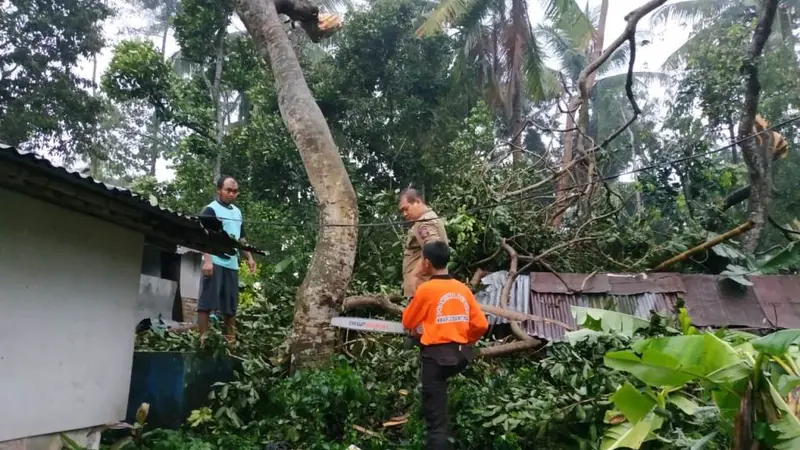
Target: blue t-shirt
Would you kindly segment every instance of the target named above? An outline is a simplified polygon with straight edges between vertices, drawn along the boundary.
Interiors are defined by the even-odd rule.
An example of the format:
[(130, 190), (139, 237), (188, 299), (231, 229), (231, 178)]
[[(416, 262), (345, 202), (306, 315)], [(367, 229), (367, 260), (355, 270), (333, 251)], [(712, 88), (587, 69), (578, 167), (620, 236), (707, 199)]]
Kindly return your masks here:
[[(205, 207), (201, 215), (204, 216), (216, 217), (222, 222), (223, 230), (230, 235), (233, 239), (237, 241), (241, 238), (245, 237), (241, 211), (235, 205), (224, 205), (215, 200)], [(222, 256), (212, 255), (212, 263), (216, 265), (234, 270), (239, 270), (238, 249), (234, 254)]]

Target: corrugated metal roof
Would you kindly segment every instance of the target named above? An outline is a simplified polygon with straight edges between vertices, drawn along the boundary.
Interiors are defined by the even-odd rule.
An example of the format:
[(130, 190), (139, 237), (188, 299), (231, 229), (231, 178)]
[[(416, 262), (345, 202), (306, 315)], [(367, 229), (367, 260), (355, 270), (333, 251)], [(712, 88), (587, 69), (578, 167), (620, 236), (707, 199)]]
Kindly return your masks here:
[(0, 143), (0, 186), (73, 210), (105, 220), (142, 233), (152, 242), (169, 246), (180, 245), (201, 251), (216, 253), (231, 253), (235, 248), (262, 253), (254, 247), (241, 245), (223, 232), (218, 220), (211, 221), (169, 210), (131, 191), (97, 181), (89, 176), (57, 166), (43, 156)]
[[(480, 304), (500, 307), (500, 297), (503, 286), (508, 275), (508, 271), (499, 271), (488, 274), (482, 278), (481, 284), (486, 286), (484, 289), (476, 293), (476, 299)], [(519, 275), (516, 279), (510, 293), (507, 309), (522, 313), (530, 313), (530, 277), (527, 275)], [(507, 323), (507, 320), (490, 314), (488, 318), (490, 326), (502, 323)]]
[[(542, 317), (566, 323), (578, 329), (569, 306), (578, 306), (594, 308), (607, 308), (613, 305), (617, 311), (643, 318), (649, 319), (651, 310), (665, 312), (673, 310), (677, 297), (677, 293), (644, 293), (636, 295), (619, 295), (597, 291), (604, 287), (611, 291), (611, 284), (603, 281), (604, 276), (596, 277), (599, 281), (592, 285), (588, 281), (584, 286), (585, 291), (591, 289), (595, 292), (581, 293), (562, 293), (538, 292), (541, 288), (539, 281), (543, 279), (547, 290), (564, 289), (564, 284), (551, 273), (532, 273), (528, 275), (518, 275), (509, 297), (508, 310)], [(480, 282), (487, 287), (475, 295), (478, 303), (499, 307), (502, 288), (508, 274), (505, 270), (486, 275)], [(562, 340), (566, 330), (558, 325), (541, 321), (526, 321), (520, 325), (529, 335), (550, 341)], [(580, 288), (588, 274), (558, 274), (571, 287)], [(489, 325), (508, 323), (506, 319), (489, 314)]]
[(685, 292), (685, 288), (679, 275), (668, 273), (636, 273), (620, 274), (604, 273), (582, 274), (556, 274), (548, 272), (531, 273), (534, 292), (545, 293), (608, 293), (616, 295), (634, 295), (644, 293), (668, 293)]
[[(573, 274), (532, 273), (518, 276), (509, 299), (508, 310), (538, 316), (576, 326), (569, 306), (578, 306), (604, 309), (613, 307), (614, 310), (649, 320), (651, 311), (666, 313), (674, 311), (678, 298), (682, 298), (695, 325), (718, 327), (787, 328), (800, 328), (800, 276), (756, 276), (748, 277), (755, 286), (745, 287), (717, 275), (688, 275), (668, 273), (648, 274)], [(486, 275), (480, 282), (487, 287), (475, 295), (479, 303), (499, 307), (502, 288), (508, 274), (505, 270)], [(565, 330), (560, 326), (542, 321), (526, 321), (520, 325), (530, 335), (551, 341), (563, 340)], [(507, 323), (506, 319), (489, 315), (490, 325)]]
[(746, 287), (717, 275), (682, 275), (688, 291), (683, 297), (690, 315), (695, 323), (702, 326), (729, 326), (759, 328), (800, 328), (800, 277), (788, 275), (782, 276), (747, 276), (754, 285)]

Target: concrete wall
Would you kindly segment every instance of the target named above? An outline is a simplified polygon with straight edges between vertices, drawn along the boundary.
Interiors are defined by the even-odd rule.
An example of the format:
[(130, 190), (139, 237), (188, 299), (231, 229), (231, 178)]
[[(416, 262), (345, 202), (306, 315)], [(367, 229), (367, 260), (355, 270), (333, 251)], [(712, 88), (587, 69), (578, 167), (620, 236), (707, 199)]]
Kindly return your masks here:
[[(66, 443), (62, 438), (60, 433), (52, 434), (20, 439), (4, 442), (0, 442), (0, 450), (60, 450), (67, 448)], [(98, 427), (89, 429), (79, 430), (62, 433), (83, 448), (89, 450), (96, 450), (100, 448), (101, 433)]]
[(182, 298), (199, 299), (199, 289), (202, 270), (202, 254), (191, 251), (181, 254), (180, 286), (180, 290)]
[(182, 300), (183, 322), (196, 322), (196, 311), (199, 294), (200, 281), (202, 272), (202, 254), (194, 251), (187, 251), (181, 255), (180, 285), (180, 289)]
[(0, 188), (0, 205), (12, 205), (13, 215), (6, 215), (0, 222), (0, 400), (0, 442), (70, 430), (77, 430), (123, 420), (125, 416), (131, 370), (143, 244), (143, 235)]
[(173, 304), (175, 300), (175, 296), (178, 286), (177, 282), (148, 275), (141, 275), (137, 304), (137, 319), (162, 317), (164, 319), (172, 319)]

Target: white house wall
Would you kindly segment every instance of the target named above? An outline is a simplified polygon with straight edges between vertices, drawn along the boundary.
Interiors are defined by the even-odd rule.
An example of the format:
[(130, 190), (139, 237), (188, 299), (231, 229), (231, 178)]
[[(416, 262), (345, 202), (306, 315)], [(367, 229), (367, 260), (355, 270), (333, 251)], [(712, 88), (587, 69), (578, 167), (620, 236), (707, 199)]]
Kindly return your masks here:
[(141, 275), (139, 289), (136, 315), (136, 319), (153, 318), (172, 319), (173, 309), (178, 283), (175, 281), (168, 280), (148, 275)]
[(190, 251), (181, 254), (180, 293), (182, 297), (195, 300), (199, 298), (199, 289), (201, 277), (202, 263), (202, 254)]
[(0, 205), (8, 205), (13, 213), (0, 221), (0, 364), (0, 442), (30, 436), (86, 428), (124, 419), (131, 373), (137, 296), (139, 290), (143, 235), (0, 188)]

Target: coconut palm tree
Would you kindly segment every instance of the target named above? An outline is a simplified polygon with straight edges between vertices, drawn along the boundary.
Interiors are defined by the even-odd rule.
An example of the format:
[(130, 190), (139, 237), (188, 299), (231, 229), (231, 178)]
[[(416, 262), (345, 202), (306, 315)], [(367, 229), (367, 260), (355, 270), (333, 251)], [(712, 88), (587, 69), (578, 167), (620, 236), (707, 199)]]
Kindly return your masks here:
[[(614, 51), (606, 63), (587, 78), (590, 96), (588, 105), (581, 105), (577, 84), (580, 74), (594, 59), (598, 58), (604, 43), (605, 20), (608, 10), (608, 1), (603, 0), (598, 11), (573, 9), (573, 15), (580, 11), (584, 17), (581, 21), (588, 21), (596, 31), (588, 35), (577, 33), (572, 24), (575, 20), (562, 20), (536, 28), (535, 35), (546, 47), (555, 58), (568, 89), (567, 111), (565, 114), (566, 132), (564, 136), (564, 150), (562, 154), (562, 167), (568, 167), (572, 161), (575, 138), (576, 118), (578, 108), (586, 108), (589, 112), (589, 124), (584, 124), (587, 134), (595, 140), (599, 136), (606, 136), (624, 124), (630, 116), (630, 106), (625, 95), (625, 86), (629, 59), (630, 50), (626, 45)], [(633, 72), (634, 88), (645, 88), (647, 83), (665, 80), (666, 75), (658, 72)], [(566, 175), (560, 178), (556, 195), (558, 210), (562, 212), (566, 205), (563, 204), (570, 178)], [(632, 154), (628, 151), (611, 158), (612, 166), (625, 165), (621, 160), (629, 161)], [(639, 31), (635, 39), (645, 44), (649, 38), (649, 32)], [(553, 218), (552, 226), (560, 225), (561, 215), (557, 213)]]
[[(676, 70), (686, 62), (686, 56), (701, 42), (706, 42), (714, 37), (719, 30), (735, 23), (740, 23), (744, 20), (751, 20), (755, 18), (762, 2), (755, 0), (683, 0), (665, 5), (655, 11), (651, 19), (651, 26), (663, 26), (669, 24), (693, 25), (695, 29), (688, 40), (665, 61), (664, 68), (670, 70)], [(778, 33), (773, 33), (770, 40), (774, 42), (780, 42), (794, 49), (798, 41), (793, 34), (794, 23), (800, 10), (800, 0), (787, 0), (780, 3), (776, 24)]]
[[(424, 36), (439, 32), (448, 27), (456, 28), (464, 45), (464, 51), (455, 67), (478, 69), (480, 83), (485, 87), (488, 102), (501, 113), (506, 134), (511, 138), (513, 160), (517, 162), (521, 159), (525, 109), (530, 106), (527, 99), (538, 101), (555, 98), (559, 93), (559, 85), (555, 74), (544, 67), (542, 50), (534, 34), (528, 11), (528, 2), (524, 0), (441, 0), (425, 22), (417, 31), (418, 35)], [(587, 21), (574, 0), (542, 0), (548, 17), (555, 22), (571, 23), (571, 31), (576, 39), (585, 39), (594, 32), (591, 22)]]

